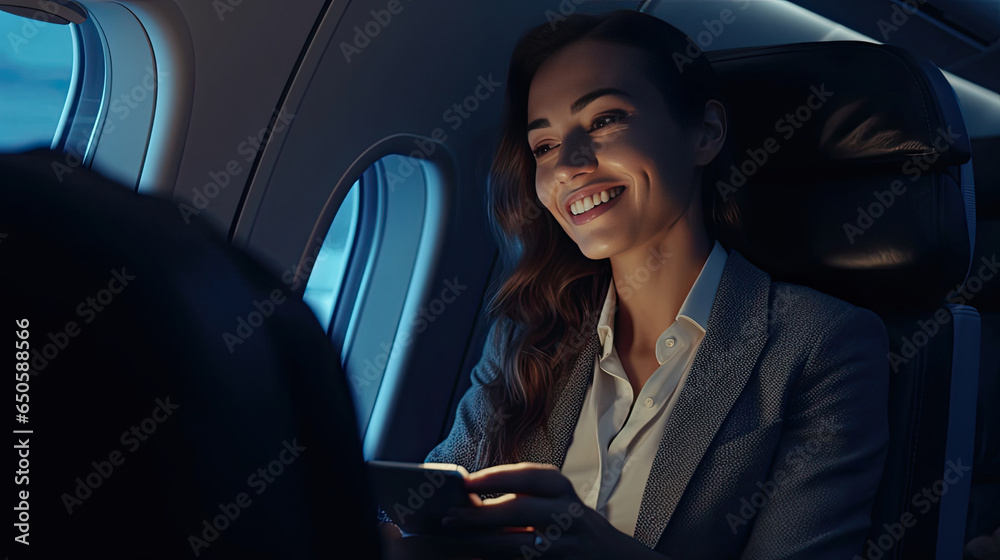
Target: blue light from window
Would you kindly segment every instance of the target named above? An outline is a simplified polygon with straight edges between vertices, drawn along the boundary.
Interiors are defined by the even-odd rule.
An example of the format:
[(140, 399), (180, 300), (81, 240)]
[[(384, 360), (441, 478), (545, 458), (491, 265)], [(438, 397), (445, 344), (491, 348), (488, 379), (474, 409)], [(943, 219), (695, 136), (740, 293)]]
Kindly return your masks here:
[(68, 95), (73, 67), (73, 42), (70, 26), (41, 22), (0, 11), (0, 152), (20, 151), (36, 147), (50, 147)]
[(324, 328), (328, 329), (331, 323), (335, 304), (342, 285), (351, 248), (354, 242), (359, 214), (358, 209), (358, 182), (355, 182), (345, 198), (336, 215), (325, 238), (303, 295), (303, 299), (311, 308)]

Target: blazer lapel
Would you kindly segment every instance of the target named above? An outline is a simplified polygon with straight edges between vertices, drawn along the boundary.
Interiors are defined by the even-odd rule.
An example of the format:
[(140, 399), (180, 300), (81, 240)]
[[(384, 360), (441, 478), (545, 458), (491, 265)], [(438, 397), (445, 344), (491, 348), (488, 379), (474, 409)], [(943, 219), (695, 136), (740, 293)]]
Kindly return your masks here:
[(767, 337), (768, 300), (770, 277), (749, 263), (738, 252), (730, 251), (708, 321), (706, 334), (696, 354), (686, 381), (665, 426), (642, 499), (634, 538), (650, 547), (655, 548), (695, 470), (719, 428), (744, 387), (758, 359)]
[(595, 322), (587, 332), (592, 333), (582, 347), (572, 368), (562, 376), (555, 389), (555, 393), (558, 397), (550, 413), (546, 433), (539, 427), (528, 437), (520, 455), (522, 461), (552, 464), (561, 468), (565, 459), (582, 407), (587, 388), (592, 380), (595, 361), (600, 345)]

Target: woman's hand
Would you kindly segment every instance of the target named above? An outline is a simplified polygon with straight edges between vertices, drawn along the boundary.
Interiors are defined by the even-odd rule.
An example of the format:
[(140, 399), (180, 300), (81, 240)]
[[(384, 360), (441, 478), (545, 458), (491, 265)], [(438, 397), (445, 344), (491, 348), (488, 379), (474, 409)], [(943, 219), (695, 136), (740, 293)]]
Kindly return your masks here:
[(965, 545), (965, 552), (977, 560), (1000, 560), (1000, 526), (992, 534), (988, 534), (977, 537)]
[(617, 530), (600, 514), (582, 504), (569, 480), (552, 465), (521, 463), (498, 466), (481, 470), (469, 476), (466, 486), (469, 491), (481, 494), (506, 493), (498, 498), (483, 500), (482, 505), (453, 509), (443, 522), (447, 529), (469, 531), (468, 535), (420, 537), (422, 541), (431, 541), (455, 557), (492, 559), (515, 558), (523, 559), (548, 558), (601, 559), (626, 558), (635, 560), (664, 558), (629, 536)]

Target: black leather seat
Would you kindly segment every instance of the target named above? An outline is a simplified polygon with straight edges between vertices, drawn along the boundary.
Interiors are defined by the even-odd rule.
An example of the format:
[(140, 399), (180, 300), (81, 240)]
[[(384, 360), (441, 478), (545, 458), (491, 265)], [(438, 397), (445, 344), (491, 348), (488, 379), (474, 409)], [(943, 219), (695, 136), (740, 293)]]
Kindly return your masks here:
[(980, 312), (982, 320), (979, 389), (979, 406), (977, 412), (976, 440), (972, 479), (972, 487), (966, 535), (967, 542), (983, 535), (991, 534), (1000, 529), (1000, 411), (997, 407), (997, 401), (1000, 396), (1000, 274), (995, 269), (1000, 258), (1000, 136), (972, 141), (972, 150), (975, 157), (976, 210), (977, 216), (976, 243), (971, 277), (980, 277), (976, 283), (968, 282), (967, 291), (973, 296), (971, 303)]
[(931, 64), (890, 46), (849, 42), (827, 42), (708, 53), (723, 81), (731, 112), (735, 165), (716, 187), (743, 198), (748, 247), (737, 247), (749, 260), (776, 279), (807, 285), (877, 312), (886, 324), (891, 348), (890, 449), (872, 516), (870, 539), (861, 558), (957, 558), (962, 552), (969, 492), (979, 350), (979, 318), (974, 308), (947, 297), (969, 274), (975, 223), (969, 140), (954, 93), (942, 74)]
[(0, 156), (0, 275), (7, 361), (16, 331), (28, 330), (31, 373), (27, 388), (25, 450), (31, 475), (16, 488), (27, 491), (28, 547), (13, 543), (14, 557), (67, 558), (290, 558), (341, 557), (380, 558), (380, 549), (362, 459), (355, 416), (338, 355), (307, 307), (284, 284), (197, 221), (187, 226), (174, 204), (134, 194), (81, 168), (56, 181), (50, 153)]

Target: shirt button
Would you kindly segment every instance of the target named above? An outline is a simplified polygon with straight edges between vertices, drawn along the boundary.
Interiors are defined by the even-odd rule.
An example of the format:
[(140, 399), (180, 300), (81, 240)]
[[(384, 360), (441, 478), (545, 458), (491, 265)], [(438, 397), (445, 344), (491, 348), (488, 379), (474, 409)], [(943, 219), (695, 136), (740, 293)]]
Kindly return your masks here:
[(671, 348), (675, 345), (675, 338), (671, 337), (672, 338), (667, 338), (664, 342), (666, 347)]
[(651, 408), (654, 404), (654, 402), (652, 398), (647, 397), (644, 402), (647, 408)]

